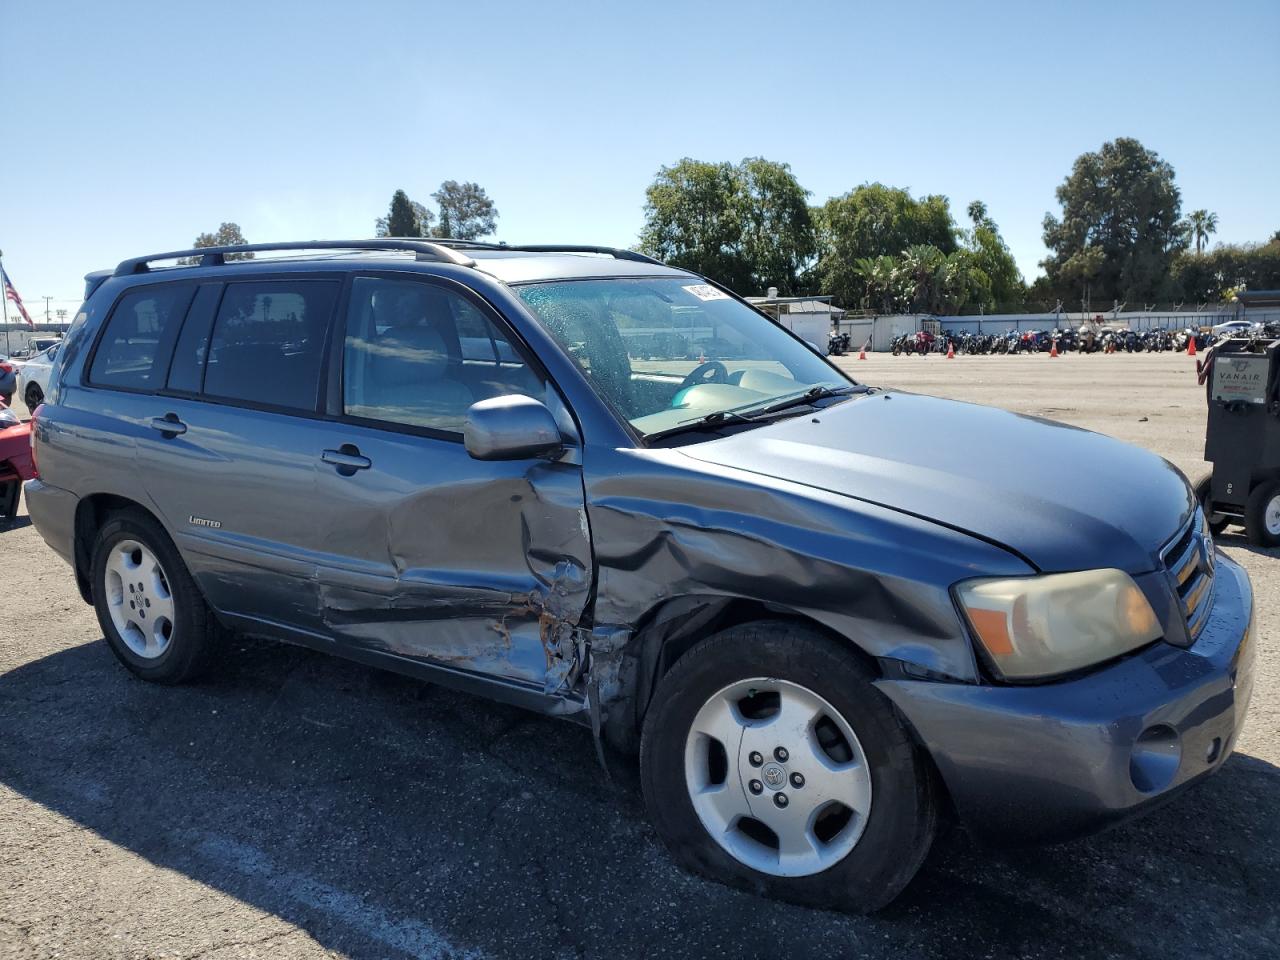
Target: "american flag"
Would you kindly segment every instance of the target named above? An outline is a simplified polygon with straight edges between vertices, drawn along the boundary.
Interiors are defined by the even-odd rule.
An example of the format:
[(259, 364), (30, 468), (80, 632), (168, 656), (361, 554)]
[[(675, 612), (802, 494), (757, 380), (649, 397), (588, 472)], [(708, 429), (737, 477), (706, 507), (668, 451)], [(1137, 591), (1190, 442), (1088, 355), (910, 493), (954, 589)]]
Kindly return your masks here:
[(19, 295), (2, 266), (0, 266), (0, 278), (3, 282), (4, 293), (5, 299), (14, 302), (28, 326), (34, 329), (35, 324), (26, 309)]

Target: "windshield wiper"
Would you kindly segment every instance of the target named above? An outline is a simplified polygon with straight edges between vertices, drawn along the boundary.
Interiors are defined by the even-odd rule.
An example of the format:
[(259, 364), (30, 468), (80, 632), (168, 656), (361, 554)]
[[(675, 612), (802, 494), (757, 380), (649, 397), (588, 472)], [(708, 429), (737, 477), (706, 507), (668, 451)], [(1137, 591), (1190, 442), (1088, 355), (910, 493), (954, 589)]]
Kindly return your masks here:
[(800, 394), (772, 404), (756, 409), (751, 409), (751, 419), (756, 419), (797, 406), (806, 405), (814, 401), (831, 397), (843, 396), (856, 392), (865, 392), (866, 387), (861, 390), (854, 386), (834, 387), (819, 383)]
[(754, 418), (745, 416), (732, 410), (717, 411), (681, 422), (672, 427), (646, 435), (644, 439), (648, 442), (684, 432), (695, 431), (708, 427), (712, 427), (727, 423), (755, 423)]
[(852, 385), (844, 387), (833, 387), (826, 385), (816, 385), (800, 394), (761, 408), (751, 407), (742, 407), (732, 410), (717, 411), (682, 422), (673, 427), (646, 435), (645, 440), (649, 442), (684, 432), (695, 431), (728, 423), (759, 424), (775, 413), (794, 407), (808, 404), (820, 399), (869, 392), (867, 387), (859, 385)]

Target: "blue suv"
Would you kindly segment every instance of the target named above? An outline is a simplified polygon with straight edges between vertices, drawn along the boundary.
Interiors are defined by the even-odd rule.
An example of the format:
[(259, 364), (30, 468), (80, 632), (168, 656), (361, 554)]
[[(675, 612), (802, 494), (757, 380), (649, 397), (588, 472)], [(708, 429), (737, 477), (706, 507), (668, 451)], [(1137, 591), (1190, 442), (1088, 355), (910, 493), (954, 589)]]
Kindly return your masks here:
[(792, 334), (714, 282), (625, 250), (391, 239), (210, 248), (138, 258), (87, 278), (86, 301), (67, 338), (33, 429), (38, 478), (26, 484), (30, 515), (46, 541), (69, 562), (114, 654), (134, 675), (164, 684), (185, 681), (231, 650), (228, 630), (277, 638), (572, 719), (589, 728), (609, 769), (635, 769), (658, 833), (684, 866), (725, 882), (802, 903), (868, 911), (887, 903), (909, 882), (928, 851), (940, 811), (952, 811), (980, 838), (1008, 842), (1086, 833), (1159, 802), (1223, 764), (1245, 716), (1255, 646), (1251, 587), (1242, 569), (1217, 552), (1186, 478), (1161, 458), (1100, 435), (998, 410), (860, 386)]

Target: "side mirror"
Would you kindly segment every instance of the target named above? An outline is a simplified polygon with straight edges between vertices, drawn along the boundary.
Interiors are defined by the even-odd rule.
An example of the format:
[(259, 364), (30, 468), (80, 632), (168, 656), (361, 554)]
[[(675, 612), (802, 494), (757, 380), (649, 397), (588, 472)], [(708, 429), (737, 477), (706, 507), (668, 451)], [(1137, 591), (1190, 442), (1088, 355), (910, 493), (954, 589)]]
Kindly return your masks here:
[(544, 404), (537, 400), (523, 395), (508, 395), (480, 401), (469, 407), (464, 424), (464, 441), (467, 452), (474, 459), (485, 461), (514, 460), (553, 456), (563, 450), (564, 444), (553, 414)]

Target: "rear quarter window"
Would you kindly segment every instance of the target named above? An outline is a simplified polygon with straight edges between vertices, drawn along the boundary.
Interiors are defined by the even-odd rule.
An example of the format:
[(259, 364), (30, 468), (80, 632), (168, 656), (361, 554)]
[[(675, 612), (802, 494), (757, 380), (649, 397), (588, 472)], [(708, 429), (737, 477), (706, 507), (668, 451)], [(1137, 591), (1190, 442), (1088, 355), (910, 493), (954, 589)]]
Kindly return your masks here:
[(94, 385), (141, 390), (155, 390), (163, 386), (174, 339), (193, 292), (193, 286), (184, 284), (170, 284), (140, 289), (126, 294), (118, 301), (107, 322), (90, 367), (89, 382)]

